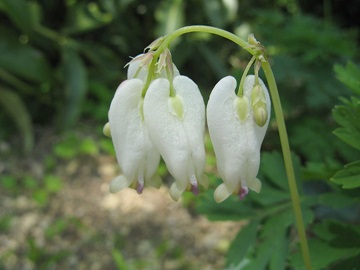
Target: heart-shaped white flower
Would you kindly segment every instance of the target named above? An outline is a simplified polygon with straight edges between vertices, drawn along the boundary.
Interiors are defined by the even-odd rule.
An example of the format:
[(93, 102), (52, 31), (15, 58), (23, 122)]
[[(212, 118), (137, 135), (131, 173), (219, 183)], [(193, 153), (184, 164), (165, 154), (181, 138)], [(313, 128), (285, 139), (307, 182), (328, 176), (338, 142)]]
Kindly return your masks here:
[[(210, 96), (207, 107), (207, 120), (210, 136), (214, 149), (217, 160), (217, 165), (218, 171), (224, 182), (215, 191), (214, 197), (217, 202), (221, 202), (234, 193), (238, 193), (242, 199), (248, 192), (248, 188), (259, 193), (261, 189), (261, 184), (260, 180), (256, 178), (260, 164), (260, 149), (269, 123), (271, 106), (269, 94), (265, 85), (259, 78), (260, 88), (252, 96), (255, 80), (255, 76), (249, 75), (245, 78), (242, 98), (235, 94), (237, 83), (234, 77), (228, 76), (219, 81), (214, 88)], [(254, 110), (259, 110), (259, 105), (261, 110), (254, 115)], [(260, 117), (266, 117), (264, 122)], [(262, 126), (258, 125), (259, 122)]]
[(150, 141), (147, 128), (144, 122), (143, 111), (143, 104), (142, 91), (145, 83), (139, 79), (129, 79), (120, 84), (111, 103), (108, 115), (111, 135), (116, 153), (117, 160), (123, 174), (114, 179), (109, 187), (112, 192), (116, 192), (131, 185), (140, 193), (145, 185), (149, 185), (159, 187), (161, 183), (161, 179), (156, 174), (160, 159), (160, 154)]
[[(207, 186), (207, 180), (203, 173), (205, 165), (204, 133), (205, 127), (205, 105), (201, 94), (197, 86), (192, 80), (185, 76), (176, 76), (171, 85), (168, 79), (160, 78), (152, 82), (144, 98), (144, 116), (151, 140), (158, 150), (163, 158), (171, 175), (173, 176), (175, 180), (170, 189), (170, 195), (174, 200), (178, 200), (182, 193), (189, 187), (195, 194), (198, 190), (198, 180), (202, 185)], [(170, 97), (170, 87), (176, 94)]]

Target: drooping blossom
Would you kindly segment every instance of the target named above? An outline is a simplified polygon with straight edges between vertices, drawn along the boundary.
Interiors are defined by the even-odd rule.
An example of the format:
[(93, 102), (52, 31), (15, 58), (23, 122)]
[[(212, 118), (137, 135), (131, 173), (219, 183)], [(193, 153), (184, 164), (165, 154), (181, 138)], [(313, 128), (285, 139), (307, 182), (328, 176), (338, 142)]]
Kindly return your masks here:
[(205, 165), (204, 133), (205, 129), (205, 105), (201, 94), (197, 86), (192, 80), (185, 76), (176, 76), (172, 81), (164, 78), (157, 79), (151, 83), (144, 100), (144, 116), (151, 140), (158, 150), (163, 158), (170, 173), (176, 181), (171, 185), (170, 194), (174, 200), (178, 200), (182, 193), (187, 189), (197, 193), (198, 191), (198, 182), (204, 186), (207, 186), (207, 179), (203, 173)]
[(270, 99), (267, 88), (260, 78), (257, 81), (254, 75), (248, 75), (245, 79), (243, 89), (243, 95), (239, 97), (235, 93), (237, 85), (235, 78), (228, 76), (218, 82), (211, 93), (207, 107), (207, 121), (211, 140), (213, 144), (217, 162), (218, 171), (224, 182), (215, 191), (214, 197), (217, 202), (221, 202), (234, 193), (239, 194), (240, 198), (244, 198), (249, 189), (259, 193), (261, 189), (261, 183), (257, 176), (260, 164), (260, 149), (269, 123), (271, 106)]

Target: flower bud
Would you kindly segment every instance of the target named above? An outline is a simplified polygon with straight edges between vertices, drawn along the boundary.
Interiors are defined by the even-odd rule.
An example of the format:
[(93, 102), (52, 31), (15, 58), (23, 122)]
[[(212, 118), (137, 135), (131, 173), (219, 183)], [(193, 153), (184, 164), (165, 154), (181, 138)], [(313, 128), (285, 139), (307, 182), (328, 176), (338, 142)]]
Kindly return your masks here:
[(163, 42), (165, 38), (166, 37), (161, 36), (163, 37), (160, 37), (155, 40), (145, 48), (145, 52), (147, 50), (152, 51), (156, 50)]
[(177, 95), (178, 96), (172, 97), (170, 97), (168, 101), (169, 107), (170, 112), (174, 115), (176, 116), (181, 120), (183, 119), (184, 115), (184, 106), (183, 101), (181, 97)]
[(110, 125), (108, 121), (104, 126), (103, 129), (103, 134), (108, 137), (111, 138), (111, 136)]
[(268, 119), (268, 115), (267, 108), (266, 100), (264, 92), (260, 84), (256, 84), (256, 82), (253, 88), (252, 87), (251, 97), (251, 101), (253, 113), (253, 118), (255, 122), (259, 127), (263, 127), (266, 123)]
[(248, 97), (243, 96), (241, 97), (237, 97), (234, 102), (235, 112), (240, 121), (244, 122), (246, 119), (249, 113), (249, 102), (247, 98)]

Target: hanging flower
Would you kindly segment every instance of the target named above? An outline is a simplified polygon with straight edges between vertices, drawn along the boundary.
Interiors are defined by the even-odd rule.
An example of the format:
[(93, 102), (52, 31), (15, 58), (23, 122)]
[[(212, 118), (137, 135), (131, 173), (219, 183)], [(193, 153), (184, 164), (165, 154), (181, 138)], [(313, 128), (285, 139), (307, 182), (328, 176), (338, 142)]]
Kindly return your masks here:
[(205, 105), (201, 94), (197, 86), (192, 80), (185, 76), (176, 76), (173, 81), (163, 78), (157, 79), (151, 83), (144, 100), (144, 116), (151, 140), (158, 150), (163, 158), (171, 175), (175, 178), (175, 182), (171, 185), (170, 194), (174, 200), (178, 200), (182, 193), (187, 189), (189, 189), (196, 193), (198, 192), (198, 182), (207, 187), (207, 180), (203, 173), (205, 165), (205, 153), (203, 140), (205, 127)]
[(210, 135), (217, 160), (217, 165), (218, 171), (224, 182), (215, 191), (214, 197), (217, 202), (221, 202), (234, 193), (239, 194), (240, 198), (244, 198), (250, 189), (256, 192), (260, 192), (261, 188), (261, 184), (260, 180), (256, 178), (260, 164), (260, 148), (266, 132), (269, 122), (271, 106), (268, 91), (264, 83), (259, 78), (257, 82), (254, 75), (250, 75), (245, 78), (243, 90), (243, 96), (239, 97), (235, 94), (237, 83), (234, 77), (228, 76), (219, 81), (214, 88), (210, 96), (207, 108), (207, 121)]
[(136, 189), (138, 193), (141, 193), (145, 185), (149, 185), (159, 187), (161, 183), (161, 179), (156, 174), (160, 159), (160, 155), (149, 139), (148, 131), (144, 123), (143, 108), (143, 103), (142, 92), (144, 85), (143, 81), (139, 79), (129, 79), (120, 84), (111, 103), (109, 111), (109, 125), (105, 127), (106, 133), (111, 134), (118, 162), (123, 175), (118, 176), (110, 183), (110, 192), (116, 192), (126, 187), (130, 186)]

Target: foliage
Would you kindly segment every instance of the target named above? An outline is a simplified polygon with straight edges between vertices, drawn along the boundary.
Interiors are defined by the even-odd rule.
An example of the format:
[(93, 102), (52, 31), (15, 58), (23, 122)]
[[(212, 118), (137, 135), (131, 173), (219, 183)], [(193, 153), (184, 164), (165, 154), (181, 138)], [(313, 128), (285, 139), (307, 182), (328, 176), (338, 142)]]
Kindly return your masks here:
[[(303, 263), (294, 231), (294, 217), (288, 189), (284, 167), (281, 155), (277, 152), (264, 153), (261, 162), (261, 178), (263, 182), (263, 188), (260, 194), (252, 194), (242, 201), (237, 198), (232, 198), (221, 204), (215, 204), (211, 190), (199, 198), (196, 204), (198, 212), (206, 215), (212, 220), (247, 220), (248, 224), (240, 230), (230, 247), (227, 256), (228, 269), (288, 269), (302, 269)], [(335, 265), (332, 269), (343, 269), (335, 267), (340, 263), (358, 263), (360, 248), (355, 244), (345, 248), (347, 237), (355, 237), (358, 233), (357, 226), (352, 224), (345, 218), (338, 220), (340, 212), (349, 212), (348, 216), (356, 216), (359, 201), (353, 193), (338, 193), (339, 189), (320, 180), (314, 179), (303, 187), (301, 197), (305, 225), (312, 224), (308, 231), (311, 254), (314, 269), (324, 269), (331, 265)], [(293, 155), (297, 179), (303, 179), (305, 171), (297, 157)], [(328, 213), (324, 220), (324, 212)], [(329, 252), (334, 255), (329, 257)]]
[[(341, 98), (343, 105), (337, 105), (333, 110), (333, 116), (335, 120), (341, 127), (338, 128), (333, 132), (337, 137), (357, 150), (360, 150), (360, 101), (359, 97), (360, 93), (360, 68), (350, 62), (344, 67), (337, 65), (336, 64), (335, 69), (338, 79), (350, 88), (356, 96), (353, 96), (349, 99)], [(345, 165), (342, 169), (335, 173), (331, 180), (336, 183), (342, 185), (343, 188), (351, 189), (352, 188), (360, 188), (360, 160), (357, 160)]]

